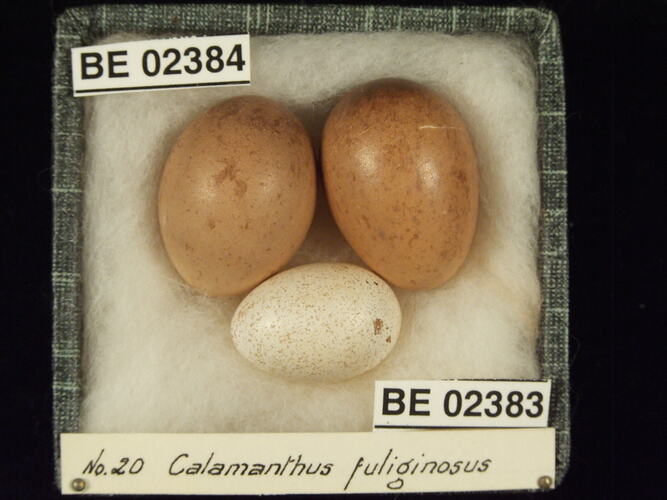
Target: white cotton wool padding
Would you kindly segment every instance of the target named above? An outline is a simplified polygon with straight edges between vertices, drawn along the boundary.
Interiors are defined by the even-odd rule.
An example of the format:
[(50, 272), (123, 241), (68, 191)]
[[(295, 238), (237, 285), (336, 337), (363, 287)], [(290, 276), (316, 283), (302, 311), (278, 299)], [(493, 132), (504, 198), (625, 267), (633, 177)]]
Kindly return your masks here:
[[(520, 42), (498, 37), (403, 33), (298, 35), (252, 38), (252, 86), (135, 93), (87, 98), (84, 245), (84, 393), (81, 427), (84, 432), (206, 432), (363, 431), (371, 429), (374, 379), (488, 378), (536, 378), (539, 374), (536, 355), (540, 294), (536, 265), (536, 246), (539, 193), (536, 156), (537, 140), (536, 85), (532, 60)], [(404, 317), (401, 336), (394, 351), (377, 369), (343, 383), (294, 383), (258, 371), (235, 351), (229, 331), (231, 317), (241, 298), (215, 299), (199, 295), (184, 284), (169, 263), (159, 235), (156, 203), (160, 173), (171, 145), (192, 117), (218, 101), (236, 95), (256, 93), (282, 101), (304, 121), (317, 150), (324, 119), (340, 94), (358, 84), (381, 77), (407, 77), (442, 92), (455, 104), (468, 124), (479, 159), (481, 194), (478, 228), (470, 254), (457, 276), (440, 289), (416, 292), (397, 290)], [(334, 226), (320, 187), (317, 212), (308, 237), (289, 265), (333, 261), (361, 263)], [(137, 37), (115, 36), (115, 41)]]

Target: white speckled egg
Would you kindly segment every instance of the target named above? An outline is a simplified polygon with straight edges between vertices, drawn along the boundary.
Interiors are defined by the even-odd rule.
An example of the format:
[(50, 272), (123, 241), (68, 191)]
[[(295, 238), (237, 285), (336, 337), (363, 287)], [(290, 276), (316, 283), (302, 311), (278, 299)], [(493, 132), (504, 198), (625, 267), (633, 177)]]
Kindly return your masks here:
[(293, 268), (273, 276), (249, 293), (236, 310), (232, 320), (231, 331), (234, 343), (240, 353), (258, 368), (291, 379), (318, 381), (331, 381), (348, 379), (374, 368), (390, 353), (398, 339), (401, 323), (401, 311), (396, 297), (389, 285), (372, 272), (354, 265), (339, 263), (317, 263)]

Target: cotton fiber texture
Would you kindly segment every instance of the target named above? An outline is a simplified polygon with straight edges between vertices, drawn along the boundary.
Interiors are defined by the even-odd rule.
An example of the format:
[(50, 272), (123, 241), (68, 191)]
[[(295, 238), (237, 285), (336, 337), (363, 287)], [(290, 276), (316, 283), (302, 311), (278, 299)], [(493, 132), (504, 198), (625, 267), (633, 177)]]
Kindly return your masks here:
[[(501, 378), (537, 378), (539, 373), (536, 351), (541, 294), (537, 272), (537, 233), (539, 194), (535, 65), (522, 42), (495, 36), (455, 36), (398, 32), (257, 37), (251, 39), (252, 86), (132, 93), (86, 98), (86, 149), (84, 198), (84, 395), (81, 428), (82, 432), (241, 432), (370, 431), (374, 379)], [(293, 383), (257, 370), (234, 349), (229, 330), (232, 314), (242, 298), (214, 299), (198, 294), (183, 283), (167, 259), (158, 228), (157, 193), (161, 171), (172, 144), (190, 120), (216, 102), (235, 95), (259, 94), (282, 102), (300, 118), (311, 135), (317, 154), (323, 122), (340, 95), (366, 81), (387, 77), (408, 78), (442, 93), (457, 107), (469, 129), (478, 158), (480, 177), (480, 209), (477, 230), (469, 255), (456, 277), (438, 289), (415, 292), (396, 289), (403, 315), (401, 337), (393, 352), (378, 368), (348, 381), (336, 383)], [(331, 261), (362, 264), (334, 226), (320, 185), (315, 218), (307, 238), (288, 266)], [(137, 39), (136, 35), (114, 36), (113, 41)]]

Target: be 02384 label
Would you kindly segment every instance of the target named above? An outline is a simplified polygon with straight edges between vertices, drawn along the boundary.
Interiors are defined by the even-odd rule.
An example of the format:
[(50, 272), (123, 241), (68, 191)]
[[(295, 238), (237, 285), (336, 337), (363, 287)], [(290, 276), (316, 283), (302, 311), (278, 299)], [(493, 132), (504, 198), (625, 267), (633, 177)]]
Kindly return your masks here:
[(72, 60), (72, 79), (74, 96), (84, 96), (110, 93), (173, 89), (205, 86), (250, 85), (250, 61), (249, 34), (232, 35), (145, 40), (74, 48), (71, 50)]
[(376, 381), (374, 408), (374, 429), (465, 427), (547, 427), (551, 385), (551, 381), (468, 380), (402, 380), (400, 381)]

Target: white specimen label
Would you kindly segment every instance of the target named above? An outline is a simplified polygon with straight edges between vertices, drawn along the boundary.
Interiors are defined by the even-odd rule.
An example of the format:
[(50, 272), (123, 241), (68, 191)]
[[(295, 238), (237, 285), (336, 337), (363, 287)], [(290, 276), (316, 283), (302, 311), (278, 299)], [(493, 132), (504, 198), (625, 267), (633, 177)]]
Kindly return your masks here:
[(440, 428), (449, 427), (547, 427), (551, 385), (550, 381), (482, 380), (401, 380), (397, 381), (376, 381), (374, 405), (374, 429)]
[(74, 96), (83, 96), (112, 93), (185, 88), (194, 87), (250, 84), (250, 55), (248, 34), (144, 40), (74, 48), (71, 50), (72, 60), (72, 79)]
[(536, 429), (454, 429), (414, 432), (397, 431), (344, 433), (140, 434), (61, 434), (61, 489), (66, 494), (283, 494), (466, 491), (537, 489), (541, 477), (555, 477), (555, 433), (553, 428)]

